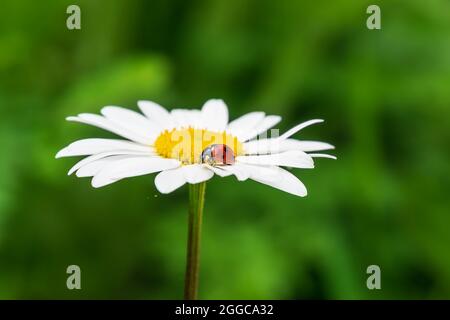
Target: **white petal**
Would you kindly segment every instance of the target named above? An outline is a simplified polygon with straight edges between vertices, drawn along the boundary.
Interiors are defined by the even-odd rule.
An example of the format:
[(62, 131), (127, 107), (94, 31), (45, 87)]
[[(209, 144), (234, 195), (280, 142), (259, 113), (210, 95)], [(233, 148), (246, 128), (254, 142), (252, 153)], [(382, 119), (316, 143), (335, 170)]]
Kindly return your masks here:
[(291, 150), (280, 153), (264, 155), (246, 156), (240, 156), (236, 157), (236, 161), (240, 163), (252, 164), (261, 165), (271, 165), (292, 167), (299, 168), (314, 168), (314, 163), (312, 157), (304, 152), (299, 150)]
[(187, 165), (182, 167), (185, 180), (189, 183), (191, 184), (195, 184), (206, 181), (213, 177), (214, 173), (209, 169), (206, 166), (198, 164), (194, 164), (192, 165)]
[(295, 148), (306, 152), (316, 151), (320, 151), (333, 149), (336, 148), (332, 145), (328, 143), (317, 141), (296, 140), (294, 139), (287, 139), (285, 140), (284, 140), (287, 145), (291, 145), (293, 148), (295, 145)]
[(169, 193), (177, 189), (182, 186), (186, 183), (184, 176), (182, 167), (180, 167), (175, 169), (162, 171), (155, 177), (155, 185), (158, 191), (164, 194)]
[(227, 171), (223, 169), (221, 168), (223, 167), (217, 167), (206, 165), (208, 168), (209, 169), (213, 171), (213, 172), (221, 177), (226, 177), (232, 175), (232, 172)]
[(278, 176), (278, 171), (276, 166), (264, 166), (248, 164), (241, 164), (243, 163), (239, 164), (242, 168), (244, 168), (249, 176), (249, 178), (265, 176), (267, 180), (276, 180)]
[(130, 140), (138, 142), (145, 145), (149, 144), (150, 141), (145, 137), (135, 133), (118, 125), (99, 115), (86, 113), (82, 113), (75, 117), (67, 117), (66, 120), (78, 122), (87, 124), (98, 127), (116, 134), (126, 138)]
[(316, 141), (307, 141), (291, 139), (286, 139), (271, 138), (267, 139), (263, 139), (255, 140), (243, 144), (245, 154), (264, 154), (277, 153), (290, 150), (299, 150), (307, 152), (314, 151), (319, 151), (331, 149), (335, 149), (333, 145), (324, 142)]
[(163, 128), (153, 121), (134, 111), (120, 107), (114, 106), (106, 106), (101, 109), (101, 113), (108, 119), (112, 122), (124, 128), (142, 136), (146, 138), (150, 142), (154, 140), (158, 134)]
[(140, 157), (130, 157), (126, 159), (115, 161), (105, 167), (97, 174), (96, 174), (92, 180), (92, 187), (100, 187), (106, 185), (124, 178), (143, 175), (152, 173), (164, 170), (176, 168), (180, 165), (180, 162), (174, 159), (168, 159), (157, 157)]
[(171, 115), (173, 120), (176, 127), (181, 128), (183, 127), (186, 128), (190, 126), (196, 128), (200, 127), (201, 125), (201, 114), (200, 110), (192, 109), (174, 109), (172, 110), (171, 111)]
[(130, 156), (124, 155), (117, 155), (115, 156), (111, 156), (93, 161), (84, 165), (79, 169), (77, 170), (76, 175), (78, 177), (91, 177), (95, 175), (101, 171), (105, 166), (114, 161), (120, 160), (128, 157)]
[(165, 108), (158, 104), (154, 102), (150, 101), (140, 100), (137, 104), (145, 116), (157, 123), (165, 129), (170, 129), (174, 127), (174, 123), (170, 114)]
[(235, 165), (229, 165), (220, 167), (222, 168), (222, 169), (231, 173), (234, 174), (239, 181), (243, 181), (249, 178), (250, 174), (249, 173), (244, 166), (242, 166), (238, 163), (233, 164)]
[(213, 131), (222, 131), (226, 129), (228, 122), (228, 109), (226, 105), (223, 100), (217, 99), (209, 99), (203, 106), (201, 111), (202, 119), (202, 126), (206, 129)]
[(256, 127), (246, 133), (241, 135), (241, 141), (246, 141), (251, 139), (273, 127), (281, 121), (281, 117), (279, 116), (273, 115), (269, 115), (264, 118)]
[(273, 187), (286, 192), (302, 197), (307, 195), (307, 190), (303, 183), (295, 176), (286, 170), (278, 167), (269, 167), (249, 166), (248, 164), (247, 169), (250, 173), (250, 178), (256, 181)]
[(104, 158), (111, 156), (118, 155), (142, 156), (145, 157), (152, 157), (153, 155), (149, 153), (145, 153), (137, 151), (119, 150), (113, 150), (115, 151), (110, 151), (98, 153), (85, 158), (78, 162), (69, 170), (68, 175), (70, 175), (77, 170), (82, 167), (91, 162)]
[(296, 148), (291, 148), (285, 145), (286, 140), (282, 140), (277, 138), (270, 138), (266, 139), (259, 139), (247, 142), (243, 144), (244, 154), (248, 155), (257, 154), (263, 154), (278, 153)]
[(265, 116), (265, 112), (251, 112), (240, 117), (236, 119), (229, 123), (227, 127), (227, 131), (233, 135), (238, 137), (242, 142), (241, 137), (245, 137), (246, 134), (253, 129), (260, 123), (262, 122)]
[(317, 154), (310, 153), (309, 155), (314, 158), (328, 158), (336, 160), (337, 159), (336, 156), (332, 155), (319, 153)]
[(323, 122), (325, 120), (319, 119), (313, 119), (315, 120), (310, 120), (302, 123), (296, 126), (289, 130), (278, 138), (282, 139), (286, 139), (304, 128), (314, 124)]
[(129, 141), (116, 139), (89, 138), (76, 141), (70, 144), (61, 150), (56, 154), (55, 158), (74, 156), (89, 155), (104, 152), (116, 150), (121, 150), (138, 151), (146, 153), (150, 153), (154, 152), (152, 147), (146, 146)]

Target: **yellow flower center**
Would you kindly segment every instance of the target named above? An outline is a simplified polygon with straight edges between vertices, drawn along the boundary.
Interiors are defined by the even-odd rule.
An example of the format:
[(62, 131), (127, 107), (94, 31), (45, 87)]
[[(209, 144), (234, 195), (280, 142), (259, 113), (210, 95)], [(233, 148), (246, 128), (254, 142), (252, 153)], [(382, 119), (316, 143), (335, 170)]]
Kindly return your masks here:
[(241, 142), (234, 136), (225, 132), (215, 132), (204, 129), (195, 129), (191, 127), (178, 129), (166, 130), (161, 133), (160, 134), (155, 141), (154, 146), (158, 154), (163, 157), (168, 158), (178, 159), (184, 164), (202, 163), (201, 156), (204, 149), (213, 144), (224, 144), (231, 148), (235, 156), (241, 155), (243, 152), (243, 147)]

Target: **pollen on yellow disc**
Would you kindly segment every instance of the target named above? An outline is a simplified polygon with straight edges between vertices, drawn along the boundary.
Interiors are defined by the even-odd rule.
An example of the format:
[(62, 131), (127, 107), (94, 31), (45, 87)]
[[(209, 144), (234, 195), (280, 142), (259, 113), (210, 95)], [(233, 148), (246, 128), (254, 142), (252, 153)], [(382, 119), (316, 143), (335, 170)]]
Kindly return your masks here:
[(182, 163), (187, 164), (201, 163), (201, 154), (204, 149), (213, 144), (225, 144), (232, 149), (234, 154), (237, 156), (242, 154), (243, 147), (241, 142), (234, 136), (225, 132), (215, 132), (203, 129), (195, 129), (191, 127), (186, 128), (167, 130), (163, 131), (157, 138), (154, 144), (157, 153), (161, 156), (167, 158), (179, 159)]

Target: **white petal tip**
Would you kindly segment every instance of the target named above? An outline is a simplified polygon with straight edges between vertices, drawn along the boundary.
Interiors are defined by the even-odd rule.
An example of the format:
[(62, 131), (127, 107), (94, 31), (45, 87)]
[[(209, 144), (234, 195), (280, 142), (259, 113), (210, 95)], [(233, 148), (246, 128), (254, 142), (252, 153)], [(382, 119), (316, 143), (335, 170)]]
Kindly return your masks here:
[(106, 185), (107, 184), (102, 184), (97, 182), (93, 179), (91, 182), (91, 186), (96, 189), (97, 189)]
[(164, 188), (159, 188), (157, 184), (156, 186), (156, 189), (162, 194), (168, 194), (172, 192), (174, 190), (162, 189)]
[(309, 122), (312, 124), (316, 124), (323, 123), (326, 121), (323, 119), (314, 119)]
[(318, 153), (315, 154), (311, 153), (312, 154), (308, 154), (313, 158), (326, 158), (330, 159), (337, 160), (337, 157), (333, 155)]
[(65, 151), (63, 148), (62, 150), (58, 151), (56, 155), (55, 154), (55, 159), (61, 158), (65, 156)]
[(224, 102), (223, 99), (217, 98), (212, 98), (210, 99), (209, 99), (205, 102)]
[(107, 116), (104, 114), (109, 112), (107, 111), (113, 109), (116, 107), (112, 106), (105, 106), (101, 108), (100, 113), (105, 116)]
[(138, 100), (137, 103), (138, 107), (153, 106), (159, 107), (163, 108), (157, 103), (149, 100)]
[(75, 172), (76, 172), (76, 176), (80, 177), (79, 176), (78, 173), (78, 169), (80, 169), (76, 166), (72, 167), (68, 172), (67, 175), (69, 176), (73, 174)]
[(308, 193), (306, 187), (300, 187), (302, 188), (297, 188), (297, 190), (294, 190), (290, 193), (292, 194), (300, 197), (306, 197)]
[(91, 183), (92, 187), (96, 188), (96, 189), (113, 183), (119, 180), (111, 180), (103, 178), (98, 178), (98, 176), (94, 176), (91, 181)]
[(312, 119), (314, 120), (309, 120), (299, 124), (289, 130), (279, 137), (279, 139), (286, 139), (303, 129), (314, 124), (321, 123), (325, 121), (322, 119)]
[[(203, 104), (202, 108), (202, 112), (210, 112), (219, 110), (219, 112), (222, 111), (228, 111), (228, 109), (225, 103), (222, 99), (209, 99)], [(228, 117), (228, 112), (227, 114), (227, 119)]]
[(282, 117), (277, 115), (271, 115), (270, 118), (271, 116), (274, 120), (274, 122), (280, 122), (282, 119)]

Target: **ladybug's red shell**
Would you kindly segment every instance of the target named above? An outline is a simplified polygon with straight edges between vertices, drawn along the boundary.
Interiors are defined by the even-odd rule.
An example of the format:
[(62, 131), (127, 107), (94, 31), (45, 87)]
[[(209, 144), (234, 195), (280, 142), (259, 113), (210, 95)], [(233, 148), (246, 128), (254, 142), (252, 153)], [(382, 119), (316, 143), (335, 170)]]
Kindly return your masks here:
[(224, 144), (213, 144), (203, 150), (201, 157), (201, 161), (208, 164), (213, 165), (230, 165), (234, 164), (235, 160), (234, 152), (231, 148)]

